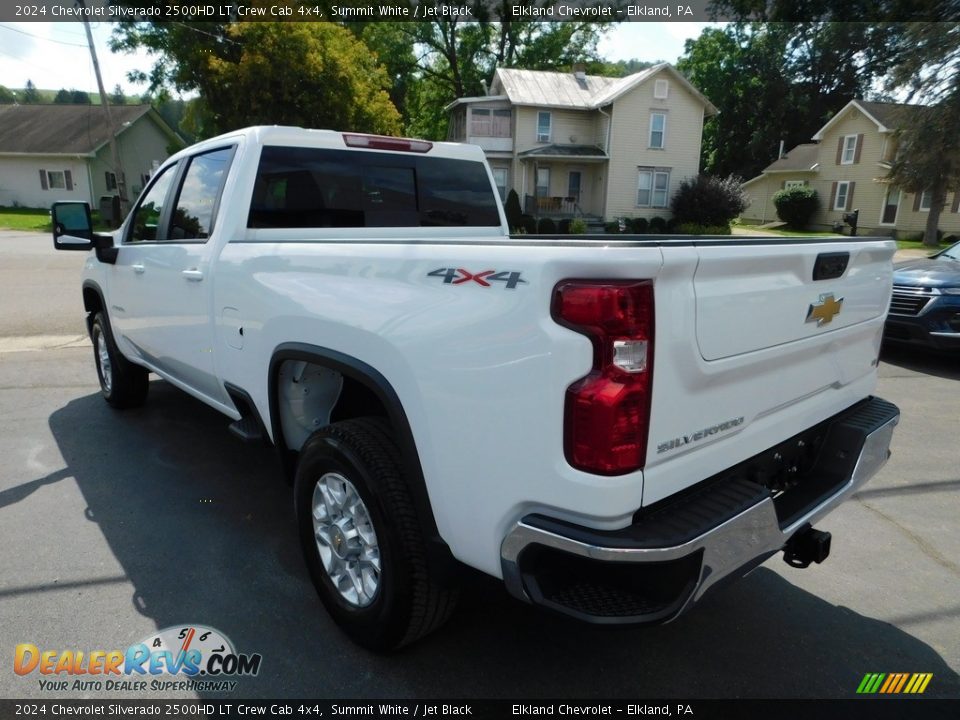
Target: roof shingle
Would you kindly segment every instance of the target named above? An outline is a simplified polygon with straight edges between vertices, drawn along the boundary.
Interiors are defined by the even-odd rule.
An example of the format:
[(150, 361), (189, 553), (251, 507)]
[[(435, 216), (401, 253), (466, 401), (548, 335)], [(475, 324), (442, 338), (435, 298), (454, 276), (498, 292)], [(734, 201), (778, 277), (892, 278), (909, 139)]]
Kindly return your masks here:
[[(42, 105), (0, 105), (0, 153), (51, 154), (91, 154), (108, 141), (109, 135), (102, 107), (98, 105), (69, 105), (46, 104)], [(132, 123), (151, 110), (150, 104), (136, 105), (118, 105), (111, 108), (114, 124), (122, 130), (126, 123)]]

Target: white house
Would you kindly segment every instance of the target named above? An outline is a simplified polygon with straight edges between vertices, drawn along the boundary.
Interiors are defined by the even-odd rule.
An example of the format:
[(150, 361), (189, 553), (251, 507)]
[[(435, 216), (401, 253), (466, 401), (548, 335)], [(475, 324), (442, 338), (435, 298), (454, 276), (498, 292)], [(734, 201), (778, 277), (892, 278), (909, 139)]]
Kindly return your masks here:
[(448, 139), (476, 144), (484, 149), (503, 198), (511, 187), (517, 191), (526, 212), (537, 216), (568, 217), (580, 215), (606, 219), (621, 217), (669, 217), (669, 202), (682, 180), (698, 175), (704, 119), (718, 110), (672, 65), (664, 63), (623, 78), (586, 75), (581, 69), (566, 73), (498, 68), (486, 96), (460, 98), (446, 107), (450, 115)]
[[(45, 104), (41, 105), (0, 105), (0, 206), (49, 207), (56, 200), (84, 200), (96, 207), (101, 196), (116, 194), (117, 189), (106, 121), (102, 106)], [(126, 179), (129, 199), (134, 199), (156, 167), (171, 154), (169, 150), (183, 148), (184, 142), (149, 105), (124, 105), (110, 108), (117, 131), (116, 139)]]

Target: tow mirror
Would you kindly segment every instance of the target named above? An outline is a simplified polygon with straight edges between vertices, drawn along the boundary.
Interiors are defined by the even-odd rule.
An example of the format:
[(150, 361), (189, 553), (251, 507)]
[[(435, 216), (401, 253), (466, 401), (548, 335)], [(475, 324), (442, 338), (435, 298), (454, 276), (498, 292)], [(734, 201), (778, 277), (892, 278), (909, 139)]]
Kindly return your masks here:
[(89, 203), (84, 202), (71, 201), (54, 203), (51, 210), (54, 246), (56, 250), (72, 250), (87, 251), (95, 247), (92, 226)]

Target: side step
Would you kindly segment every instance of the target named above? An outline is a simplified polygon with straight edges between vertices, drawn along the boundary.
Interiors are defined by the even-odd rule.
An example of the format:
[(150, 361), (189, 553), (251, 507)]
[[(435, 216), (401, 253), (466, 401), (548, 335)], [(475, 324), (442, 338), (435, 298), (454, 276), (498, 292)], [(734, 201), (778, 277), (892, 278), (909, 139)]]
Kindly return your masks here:
[(265, 440), (259, 424), (253, 416), (246, 416), (230, 424), (228, 428), (231, 433), (245, 443), (258, 442), (262, 442)]

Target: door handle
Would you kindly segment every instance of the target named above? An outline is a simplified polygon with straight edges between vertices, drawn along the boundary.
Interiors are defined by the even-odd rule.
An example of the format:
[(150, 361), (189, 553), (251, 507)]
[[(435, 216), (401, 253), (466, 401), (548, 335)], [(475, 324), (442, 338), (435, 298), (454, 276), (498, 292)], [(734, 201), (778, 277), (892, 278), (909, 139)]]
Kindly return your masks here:
[(143, 274), (145, 271), (145, 265), (141, 263), (131, 265), (131, 267), (134, 272), (138, 274)]
[(202, 281), (203, 277), (203, 273), (201, 270), (194, 268), (190, 269), (186, 269), (182, 271), (183, 277), (189, 281)]

